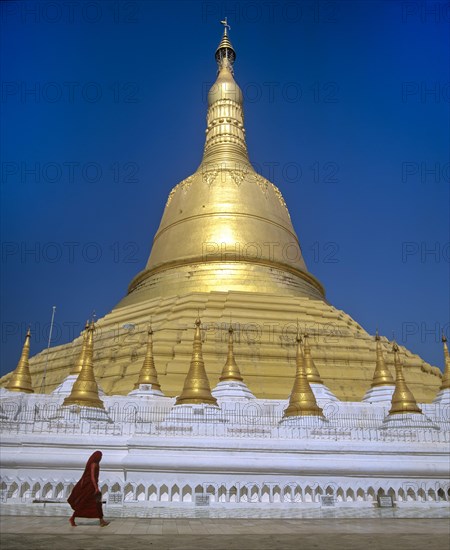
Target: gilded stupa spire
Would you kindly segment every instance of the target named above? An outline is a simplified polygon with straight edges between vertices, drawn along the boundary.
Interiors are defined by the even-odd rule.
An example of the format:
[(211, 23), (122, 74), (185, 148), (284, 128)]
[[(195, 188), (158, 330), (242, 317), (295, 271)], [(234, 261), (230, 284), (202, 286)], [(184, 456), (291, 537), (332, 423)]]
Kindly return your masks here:
[(16, 368), (13, 372), (6, 388), (10, 391), (30, 393), (34, 393), (29, 367), (29, 360), (30, 342), (31, 334), (30, 329), (28, 329), (20, 358)]
[(284, 412), (284, 417), (301, 416), (324, 416), (322, 410), (318, 405), (315, 397), (308, 380), (305, 368), (303, 353), (301, 347), (301, 338), (297, 333), (296, 370), (295, 379), (288, 406)]
[(193, 346), (193, 351), (189, 370), (185, 380), (182, 392), (176, 401), (176, 405), (195, 404), (205, 404), (217, 406), (217, 400), (212, 396), (208, 378), (206, 372), (202, 354), (202, 345), (200, 328), (201, 322), (198, 317), (195, 323), (195, 332)]
[(153, 352), (153, 331), (151, 325), (148, 330), (148, 334), (146, 354), (139, 375), (138, 380), (134, 387), (138, 389), (141, 384), (151, 385), (152, 389), (159, 390), (161, 389), (158, 379), (158, 377), (154, 361)]
[(443, 333), (442, 338), (443, 348), (444, 352), (444, 356), (445, 366), (441, 385), (440, 390), (450, 389), (450, 357), (448, 348), (447, 343), (447, 339)]
[(306, 332), (304, 335), (304, 355), (305, 369), (307, 377), (309, 383), (324, 384), (321, 378), (318, 370), (315, 364), (311, 354), (311, 349), (309, 343), (309, 336)]
[(243, 381), (239, 368), (236, 363), (234, 356), (233, 343), (233, 329), (230, 324), (228, 331), (228, 350), (227, 359), (222, 371), (219, 381)]
[(80, 353), (77, 358), (71, 371), (70, 370), (70, 375), (78, 375), (81, 371), (84, 361), (84, 359), (86, 351), (86, 339), (89, 326), (89, 321), (86, 321), (86, 322), (83, 333), (83, 339), (82, 348)]
[(73, 385), (70, 395), (64, 399), (63, 406), (76, 405), (95, 408), (104, 409), (103, 401), (99, 397), (99, 389), (94, 375), (93, 358), (94, 333), (95, 329), (94, 322), (92, 320), (87, 327), (82, 349), (80, 355), (80, 361), (82, 360), (81, 369), (77, 378)]
[(399, 356), (399, 348), (395, 341), (394, 341), (392, 349), (394, 354), (394, 363), (396, 375), (395, 388), (391, 402), (391, 408), (388, 415), (411, 413), (422, 413), (421, 409), (419, 408), (413, 395), (409, 389), (404, 378), (402, 365)]
[(243, 105), (243, 93), (234, 79), (233, 65), (236, 59), (236, 53), (230, 41), (228, 34), (229, 26), (226, 19), (222, 23), (224, 27), (224, 33), (215, 54), (218, 67), (218, 75), (208, 94), (208, 104), (206, 138), (202, 166), (220, 163), (231, 163), (230, 166), (241, 168), (245, 165), (248, 169), (249, 162), (245, 137)]
[(376, 344), (376, 365), (371, 386), (372, 388), (380, 386), (395, 385), (394, 380), (388, 368), (385, 363), (383, 352), (381, 344), (381, 340), (377, 329), (375, 338)]

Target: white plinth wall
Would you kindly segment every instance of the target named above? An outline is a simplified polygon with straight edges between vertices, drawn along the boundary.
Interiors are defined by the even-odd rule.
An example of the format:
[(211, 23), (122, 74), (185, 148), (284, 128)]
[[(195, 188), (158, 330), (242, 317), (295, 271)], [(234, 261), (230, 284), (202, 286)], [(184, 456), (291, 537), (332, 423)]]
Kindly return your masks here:
[(299, 425), (280, 422), (288, 401), (241, 398), (218, 398), (220, 408), (210, 411), (201, 406), (174, 407), (175, 398), (127, 396), (103, 396), (106, 413), (104, 419), (72, 411), (68, 414), (61, 410), (62, 396), (3, 392), (0, 396), (0, 423), (2, 431), (1, 476), (0, 496), (3, 504), (33, 505), (33, 501), (65, 502), (73, 486), (80, 477), (87, 459), (95, 449), (103, 452), (100, 475), (100, 485), (107, 503), (118, 506), (194, 506), (200, 502), (219, 507), (242, 506), (320, 506), (323, 496), (333, 496), (336, 506), (375, 506), (379, 495), (390, 495), (397, 506), (450, 505), (449, 463), (450, 437), (449, 406), (437, 403), (420, 405), (424, 413), (424, 422), (397, 414), (394, 422), (385, 422), (389, 409), (389, 403), (320, 402), (327, 422), (305, 418)]

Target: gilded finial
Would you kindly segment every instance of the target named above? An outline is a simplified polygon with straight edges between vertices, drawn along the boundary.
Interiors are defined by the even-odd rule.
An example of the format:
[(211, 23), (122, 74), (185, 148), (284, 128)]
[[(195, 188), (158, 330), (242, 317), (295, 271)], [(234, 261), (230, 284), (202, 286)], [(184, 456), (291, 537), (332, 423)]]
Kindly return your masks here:
[(412, 393), (409, 389), (404, 378), (402, 365), (399, 356), (399, 349), (397, 344), (394, 340), (392, 350), (394, 354), (394, 364), (396, 373), (395, 388), (393, 395), (392, 394), (391, 408), (389, 412), (390, 415), (396, 414), (417, 413), (421, 414), (422, 412), (418, 406)]
[(371, 387), (386, 386), (386, 385), (390, 386), (395, 385), (394, 380), (388, 368), (385, 363), (381, 343), (381, 339), (377, 329), (375, 337), (376, 345), (376, 364), (371, 385)]
[(316, 399), (309, 383), (305, 368), (304, 357), (301, 348), (301, 337), (297, 332), (296, 343), (297, 341), (296, 362), (296, 372), (295, 379), (288, 406), (284, 412), (284, 417), (301, 416), (324, 416), (322, 410), (317, 404)]
[(234, 332), (231, 323), (228, 330), (228, 350), (227, 359), (222, 371), (219, 381), (243, 381), (243, 378), (237, 365), (234, 357), (233, 342), (233, 334)]
[(227, 36), (227, 30), (231, 30), (231, 26), (229, 25), (227, 21), (227, 17), (226, 16), (224, 20), (221, 20), (221, 24), (224, 25), (224, 36)]
[(208, 378), (206, 372), (202, 354), (202, 344), (200, 327), (201, 323), (199, 316), (195, 322), (195, 330), (193, 346), (193, 351), (189, 370), (187, 374), (182, 392), (176, 401), (176, 405), (193, 404), (205, 404), (217, 406), (217, 400), (212, 396)]
[(31, 333), (30, 328), (28, 328), (20, 358), (16, 368), (13, 372), (6, 388), (10, 391), (29, 393), (34, 393), (29, 366), (29, 357)]
[(305, 332), (304, 337), (304, 355), (305, 369), (308, 381), (311, 383), (324, 384), (321, 378), (318, 370), (315, 364), (311, 354), (311, 350), (309, 344), (309, 334)]
[(216, 51), (215, 56), (219, 69), (225, 64), (230, 68), (231, 68), (235, 61), (236, 57), (236, 53), (228, 37), (228, 32), (231, 28), (227, 21), (227, 18), (221, 21), (221, 23), (224, 27), (223, 35), (220, 43)]
[(450, 389), (450, 357), (448, 348), (447, 344), (447, 340), (446, 336), (442, 333), (442, 339), (444, 354), (444, 360), (445, 364), (443, 376), (441, 385), (439, 390)]
[(103, 401), (99, 397), (98, 385), (95, 378), (93, 362), (93, 352), (95, 325), (93, 320), (88, 325), (85, 332), (85, 338), (83, 342), (83, 348), (80, 355), (80, 361), (82, 357), (81, 369), (76, 380), (72, 386), (72, 390), (69, 396), (64, 399), (63, 406), (76, 405), (95, 408), (104, 409)]
[(138, 389), (141, 384), (151, 385), (152, 389), (159, 390), (161, 389), (159, 384), (157, 372), (154, 361), (153, 352), (153, 332), (152, 327), (153, 326), (149, 325), (147, 335), (148, 333), (146, 354), (139, 375), (138, 380), (134, 387)]

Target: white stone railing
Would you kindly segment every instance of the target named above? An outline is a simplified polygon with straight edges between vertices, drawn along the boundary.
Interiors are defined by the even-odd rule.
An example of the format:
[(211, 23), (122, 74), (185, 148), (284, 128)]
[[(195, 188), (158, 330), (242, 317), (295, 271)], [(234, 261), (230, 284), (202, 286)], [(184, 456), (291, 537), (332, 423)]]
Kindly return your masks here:
[(237, 406), (232, 410), (222, 409), (217, 415), (194, 415), (190, 410), (180, 411), (174, 417), (171, 407), (139, 404), (135, 401), (116, 403), (106, 409), (108, 421), (84, 421), (78, 417), (74, 422), (74, 413), (60, 407), (58, 402), (45, 401), (32, 403), (9, 400), (1, 404), (0, 417), (0, 429), (3, 434), (57, 434), (125, 436), (138, 435), (154, 437), (178, 437), (182, 436), (227, 438), (302, 439), (337, 441), (341, 440), (431, 443), (450, 443), (450, 422), (447, 412), (429, 406), (423, 428), (418, 427), (416, 421), (407, 417), (402, 419), (401, 426), (387, 427), (384, 423), (385, 414), (379, 409), (375, 411), (354, 411), (342, 410), (334, 403), (323, 407), (327, 422), (320, 424), (315, 417), (303, 417), (301, 427), (294, 426), (290, 427), (280, 424), (282, 417), (282, 407), (270, 409), (254, 402), (251, 409)]

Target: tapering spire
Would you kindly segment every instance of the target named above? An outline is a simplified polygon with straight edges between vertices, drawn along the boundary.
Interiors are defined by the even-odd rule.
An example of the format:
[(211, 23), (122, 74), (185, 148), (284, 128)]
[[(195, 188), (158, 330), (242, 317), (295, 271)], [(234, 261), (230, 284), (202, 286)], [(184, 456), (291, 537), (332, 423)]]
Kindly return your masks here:
[(16, 368), (13, 372), (6, 388), (10, 391), (30, 393), (34, 393), (29, 367), (29, 360), (30, 342), (31, 334), (30, 329), (28, 329), (20, 358)]
[(376, 365), (371, 386), (372, 388), (374, 387), (390, 385), (395, 385), (394, 380), (388, 368), (385, 363), (381, 344), (381, 340), (377, 329), (375, 338), (376, 342)]
[(388, 415), (411, 413), (422, 413), (421, 409), (419, 408), (413, 395), (409, 389), (404, 378), (402, 365), (399, 356), (399, 348), (394, 340), (392, 349), (394, 353), (394, 364), (396, 373), (395, 390), (392, 396), (391, 408)]
[(85, 337), (83, 343), (83, 347), (80, 354), (80, 361), (82, 360), (81, 369), (77, 379), (74, 383), (70, 395), (63, 401), (63, 406), (76, 405), (95, 408), (104, 409), (103, 401), (99, 397), (99, 392), (94, 373), (93, 360), (93, 354), (94, 334), (95, 328), (93, 320), (87, 328)]
[(153, 331), (151, 325), (148, 330), (148, 334), (147, 347), (145, 358), (139, 374), (138, 380), (134, 387), (138, 389), (141, 384), (151, 385), (152, 389), (159, 390), (161, 389), (159, 384), (158, 377), (154, 361), (153, 352)]
[(82, 348), (80, 353), (77, 358), (71, 371), (70, 370), (70, 375), (78, 375), (81, 371), (84, 361), (84, 359), (86, 351), (86, 339), (89, 326), (89, 321), (86, 321), (86, 322), (83, 333), (83, 339)]
[(211, 88), (208, 94), (208, 106), (206, 136), (204, 155), (202, 163), (203, 168), (218, 164), (223, 165), (228, 162), (235, 168), (243, 169), (244, 166), (248, 167), (249, 163), (245, 136), (243, 106), (243, 94), (233, 76), (233, 67), (236, 57), (236, 53), (229, 39), (228, 32), (229, 26), (225, 18), (224, 23), (224, 33), (221, 41), (215, 53), (215, 57), (218, 65), (218, 75), (216, 81)]
[(228, 350), (227, 359), (222, 371), (219, 381), (243, 381), (239, 368), (236, 363), (234, 356), (233, 343), (233, 329), (230, 324), (228, 331)]
[(176, 401), (176, 405), (193, 404), (205, 404), (217, 406), (217, 401), (212, 395), (204, 364), (202, 353), (202, 345), (200, 328), (201, 322), (199, 318), (195, 321), (195, 332), (193, 346), (193, 351), (189, 370), (185, 380), (182, 392)]
[(324, 416), (321, 408), (317, 405), (317, 401), (311, 388), (306, 373), (304, 359), (301, 347), (301, 337), (297, 334), (296, 369), (295, 379), (288, 406), (284, 412), (284, 417), (301, 416)]
[(304, 355), (305, 369), (307, 377), (309, 383), (323, 384), (321, 377), (312, 357), (309, 342), (309, 336), (306, 332), (304, 335)]
[(450, 389), (450, 357), (448, 348), (447, 343), (447, 339), (443, 333), (442, 339), (444, 354), (444, 360), (445, 364), (443, 376), (441, 385), (440, 390)]

